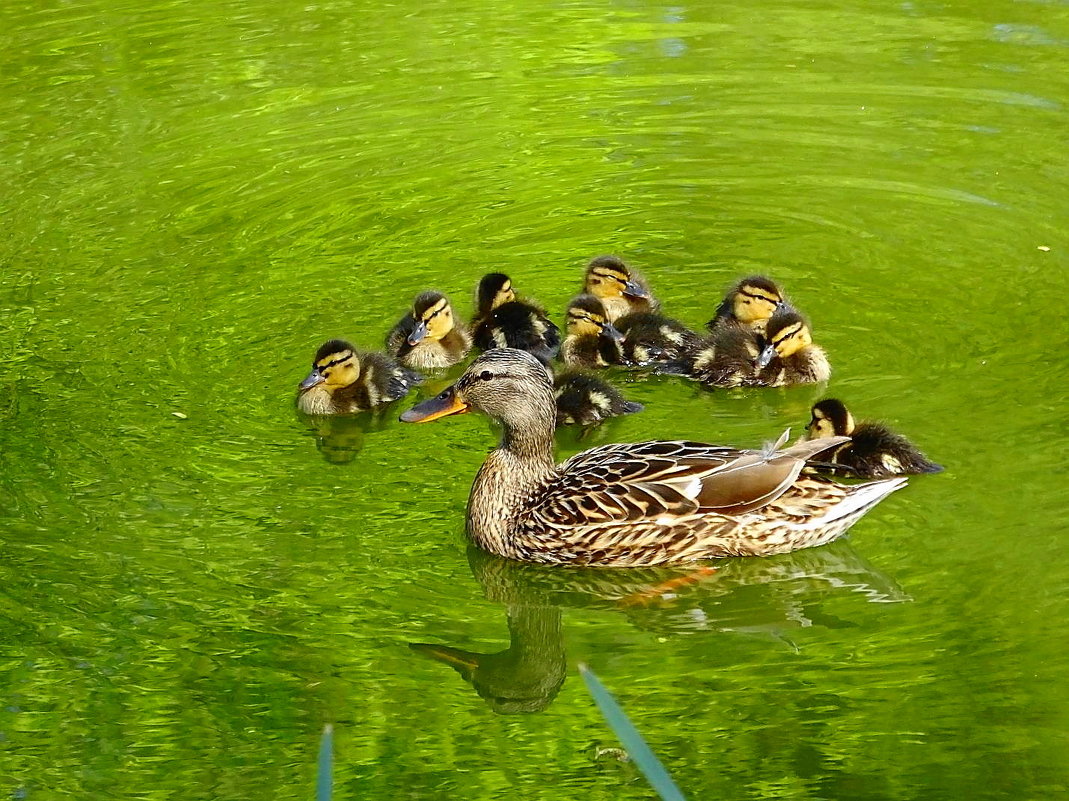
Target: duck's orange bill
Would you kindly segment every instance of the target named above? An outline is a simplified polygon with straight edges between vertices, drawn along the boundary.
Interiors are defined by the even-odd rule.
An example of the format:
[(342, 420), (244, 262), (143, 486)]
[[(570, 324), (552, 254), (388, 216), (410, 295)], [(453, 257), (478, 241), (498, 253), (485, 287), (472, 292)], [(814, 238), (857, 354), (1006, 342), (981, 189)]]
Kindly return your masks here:
[(470, 407), (458, 398), (454, 388), (450, 387), (439, 395), (434, 398), (422, 402), (403, 413), (400, 417), (401, 422), (423, 423), (432, 421), (447, 416), (469, 412)]

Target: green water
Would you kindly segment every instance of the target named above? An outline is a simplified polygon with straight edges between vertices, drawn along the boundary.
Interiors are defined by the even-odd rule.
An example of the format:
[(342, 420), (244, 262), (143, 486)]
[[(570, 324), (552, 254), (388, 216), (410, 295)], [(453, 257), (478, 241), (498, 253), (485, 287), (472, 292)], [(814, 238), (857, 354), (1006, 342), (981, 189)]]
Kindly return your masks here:
[[(335, 724), (335, 798), (645, 799), (652, 793), (634, 767), (599, 751), (616, 746), (574, 669), (583, 660), (615, 694), (690, 799), (1051, 799), (1069, 789), (1069, 716), (1066, 369), (1069, 242), (1069, 7), (1058, 2), (671, 4), (645, 2), (322, 4), (12, 0), (0, 15), (0, 798), (312, 798), (321, 728)], [(468, 483), (496, 435), (476, 414), (417, 428), (395, 422), (403, 407), (313, 430), (294, 414), (293, 393), (319, 343), (335, 335), (375, 348), (414, 294), (431, 286), (450, 292), (463, 315), (481, 274), (501, 269), (560, 316), (591, 255), (618, 252), (643, 270), (670, 313), (699, 326), (736, 275), (768, 271), (807, 313), (836, 370), (829, 391), (912, 435), (948, 472), (911, 481), (834, 545), (777, 559), (724, 561), (715, 575), (657, 598), (647, 592), (675, 572), (577, 572), (524, 568), (469, 553), (461, 531)], [(711, 393), (666, 376), (626, 384), (646, 412), (559, 440), (561, 457), (598, 442), (682, 437), (753, 446), (805, 421), (822, 388)], [(487, 654), (469, 681), (429, 654), (444, 646)]]

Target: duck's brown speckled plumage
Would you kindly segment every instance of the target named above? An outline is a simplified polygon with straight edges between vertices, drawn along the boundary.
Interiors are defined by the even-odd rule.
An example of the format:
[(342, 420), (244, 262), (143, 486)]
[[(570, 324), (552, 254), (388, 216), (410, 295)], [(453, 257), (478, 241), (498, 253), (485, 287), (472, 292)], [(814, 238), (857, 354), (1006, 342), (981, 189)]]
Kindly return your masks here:
[(478, 358), (452, 388), (406, 412), (402, 420), (421, 422), (476, 407), (503, 422), (504, 434), (501, 446), (489, 454), (474, 481), (468, 506), (467, 531), (477, 545), (500, 556), (539, 563), (608, 566), (638, 566), (739, 555), (770, 555), (822, 544), (838, 537), (877, 502), (906, 482), (902, 479), (847, 486), (822, 477), (801, 474), (807, 459), (843, 441), (802, 442), (784, 450), (753, 451), (686, 441), (660, 441), (602, 446), (577, 454), (557, 467), (552, 459), (554, 412), (552, 385), (545, 368), (527, 354), (504, 348)]

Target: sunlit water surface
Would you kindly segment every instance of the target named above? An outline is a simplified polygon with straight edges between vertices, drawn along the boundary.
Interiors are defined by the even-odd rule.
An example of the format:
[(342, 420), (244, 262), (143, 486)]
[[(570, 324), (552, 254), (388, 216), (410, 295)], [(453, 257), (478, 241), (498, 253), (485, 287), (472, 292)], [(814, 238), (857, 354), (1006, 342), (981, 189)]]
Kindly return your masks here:
[[(679, 4), (645, 2), (322, 4), (14, 0), (0, 11), (0, 725), (0, 798), (310, 798), (321, 726), (336, 725), (338, 798), (650, 798), (640, 774), (601, 749), (616, 746), (574, 671), (585, 660), (613, 690), (691, 799), (1050, 799), (1069, 789), (1066, 419), (1069, 10), (1062, 2)], [(418, 428), (395, 422), (404, 405), (312, 430), (293, 413), (293, 392), (319, 342), (337, 335), (374, 348), (417, 291), (437, 286), (467, 315), (477, 279), (499, 269), (560, 317), (588, 258), (615, 251), (643, 269), (670, 312), (698, 327), (736, 275), (770, 272), (808, 314), (836, 369), (830, 387), (708, 393), (672, 377), (619, 377), (646, 412), (558, 440), (562, 456), (599, 442), (682, 437), (753, 446), (807, 421), (809, 404), (827, 391), (911, 434), (948, 471), (912, 481), (835, 545), (776, 559), (726, 561), (699, 583), (677, 583), (677, 571), (580, 572), (524, 568), (468, 552), (461, 530), (468, 483), (497, 434), (476, 414)]]

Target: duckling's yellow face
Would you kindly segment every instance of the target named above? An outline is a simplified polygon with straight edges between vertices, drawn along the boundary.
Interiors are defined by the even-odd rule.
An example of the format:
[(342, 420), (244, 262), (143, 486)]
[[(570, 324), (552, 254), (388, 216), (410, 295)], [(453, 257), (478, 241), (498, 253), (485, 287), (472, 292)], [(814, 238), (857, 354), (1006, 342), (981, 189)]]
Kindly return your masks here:
[(732, 308), (734, 316), (741, 322), (748, 325), (769, 319), (783, 299), (767, 289), (743, 283), (736, 291)]
[(455, 323), (451, 307), (447, 299), (443, 298), (424, 311), (420, 317), (420, 323), (425, 326), (426, 337), (432, 340), (440, 340), (450, 333), (454, 329)]
[(598, 265), (589, 269), (586, 275), (584, 291), (602, 299), (622, 297), (630, 280), (630, 275), (621, 271), (610, 267)]
[(502, 284), (501, 288), (495, 293), (491, 307), (493, 310), (504, 304), (515, 300), (516, 296), (510, 280)]
[(803, 322), (797, 321), (788, 325), (773, 335), (769, 344), (780, 358), (786, 358), (812, 344), (812, 337), (807, 325)]
[(604, 316), (596, 312), (579, 307), (573, 306), (568, 309), (567, 316), (567, 334), (578, 336), (597, 336), (604, 330), (609, 321)]
[(314, 363), (312, 372), (306, 382), (313, 381), (313, 377), (318, 377), (311, 386), (320, 385), (330, 393), (353, 384), (359, 378), (359, 362), (355, 353), (349, 349), (329, 354)]
[(829, 418), (825, 412), (817, 407), (813, 407), (811, 420), (807, 427), (809, 440), (844, 435), (849, 436), (855, 426), (852, 416), (844, 410), (845, 420), (841, 421), (840, 430), (837, 430), (836, 422)]

